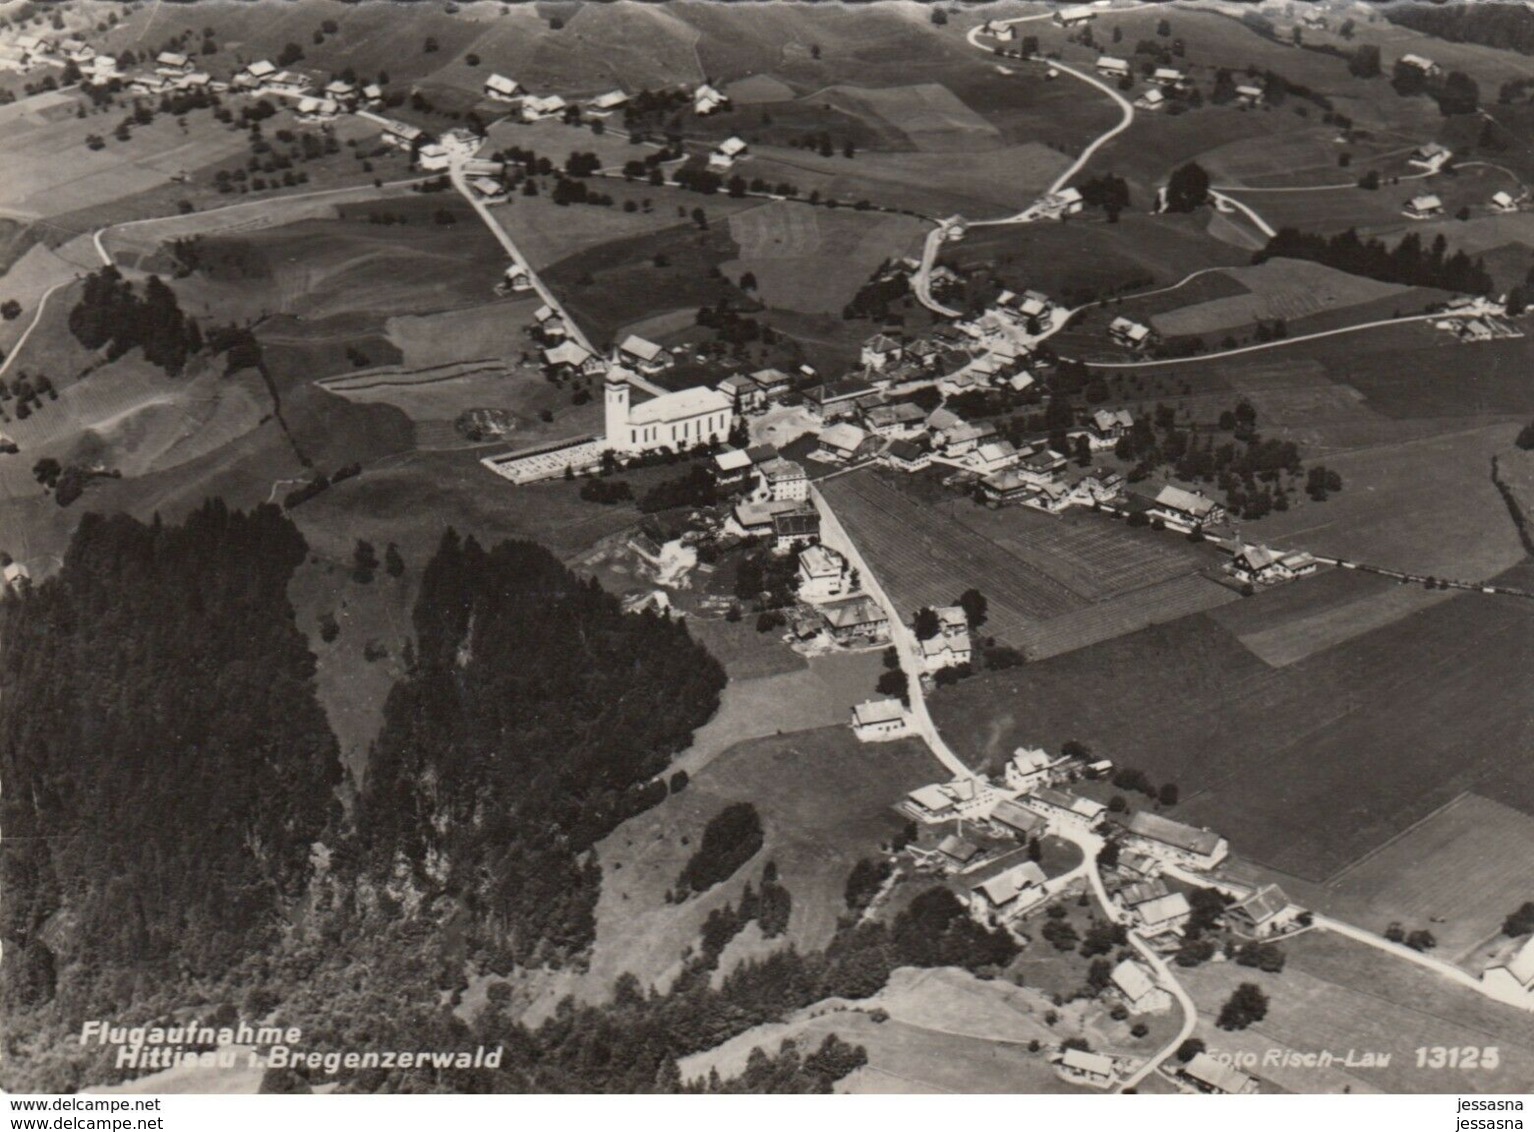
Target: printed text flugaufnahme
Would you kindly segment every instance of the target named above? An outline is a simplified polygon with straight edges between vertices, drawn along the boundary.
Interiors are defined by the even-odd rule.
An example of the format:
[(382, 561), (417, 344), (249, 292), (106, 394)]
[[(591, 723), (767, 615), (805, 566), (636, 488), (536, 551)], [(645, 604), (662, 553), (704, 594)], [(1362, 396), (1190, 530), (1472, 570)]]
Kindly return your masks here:
[[(242, 1064), (257, 1069), (278, 1068), (306, 1069), (332, 1075), (343, 1070), (372, 1069), (498, 1069), (504, 1049), (479, 1047), (472, 1051), (414, 1050), (364, 1051), (308, 1051), (292, 1048), (303, 1039), (300, 1027), (253, 1026), (243, 1022), (233, 1026), (213, 1026), (196, 1021), (168, 1026), (114, 1026), (94, 1019), (83, 1024), (79, 1043), (117, 1047), (117, 1068), (155, 1070), (177, 1067), (234, 1068)], [(258, 1049), (236, 1047), (265, 1047), (266, 1053)]]

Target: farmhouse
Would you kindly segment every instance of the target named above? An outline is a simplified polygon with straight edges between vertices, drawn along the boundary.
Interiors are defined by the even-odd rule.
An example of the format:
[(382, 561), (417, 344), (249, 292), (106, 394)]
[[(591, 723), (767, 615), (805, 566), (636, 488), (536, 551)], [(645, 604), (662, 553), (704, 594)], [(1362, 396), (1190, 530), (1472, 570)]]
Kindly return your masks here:
[(1006, 506), (1023, 502), (1033, 494), (1036, 489), (1036, 485), (1015, 468), (1010, 468), (980, 480), (979, 489), (985, 502), (992, 507)]
[(1401, 56), (1399, 62), (1418, 70), (1428, 77), (1433, 77), (1442, 73), (1442, 68), (1432, 60), (1423, 56), (1409, 53)]
[(1117, 1080), (1115, 1064), (1111, 1058), (1101, 1054), (1087, 1052), (1072, 1048), (1065, 1048), (1062, 1053), (1058, 1066), (1059, 1072), (1068, 1079), (1089, 1086), (1102, 1089), (1111, 1087)]
[(239, 83), (242, 79), (254, 84), (259, 84), (277, 73), (277, 67), (268, 60), (258, 60), (247, 65), (235, 78), (235, 82)]
[(1190, 492), (1172, 485), (1165, 485), (1151, 501), (1149, 512), (1153, 517), (1160, 517), (1167, 523), (1178, 527), (1216, 525), (1225, 520), (1224, 508), (1199, 492)]
[(736, 160), (747, 152), (748, 144), (738, 136), (732, 136), (719, 144), (709, 157), (708, 162), (711, 169), (726, 170), (732, 167)]
[(1439, 143), (1429, 143), (1414, 149), (1409, 158), (1409, 163), (1431, 172), (1436, 172), (1449, 162), (1453, 155), (1451, 151)]
[(636, 335), (629, 335), (618, 346), (616, 350), (615, 363), (639, 370), (642, 374), (651, 375), (662, 372), (671, 365), (672, 359), (668, 352), (661, 346)]
[(1441, 215), (1443, 211), (1443, 205), (1440, 197), (1435, 194), (1420, 194), (1410, 199), (1403, 207), (1402, 213), (1412, 219), (1427, 219)]
[(1236, 86), (1236, 92), (1238, 104), (1244, 107), (1256, 107), (1262, 104), (1265, 93), (1262, 87), (1249, 84), (1244, 84)]
[(1118, 315), (1113, 319), (1108, 328), (1110, 337), (1123, 346), (1138, 349), (1148, 345), (1152, 337), (1152, 333), (1149, 327)]
[(839, 644), (879, 641), (887, 637), (889, 627), (888, 620), (878, 602), (867, 596), (856, 596), (822, 606), (821, 612), (831, 638)]
[(1126, 910), (1133, 912), (1141, 905), (1168, 895), (1170, 891), (1164, 880), (1154, 879), (1127, 885), (1116, 894)]
[(316, 123), (334, 121), (341, 109), (338, 103), (332, 99), (307, 96), (300, 99), (295, 108), (296, 117), (302, 121)]
[(924, 821), (942, 820), (957, 817), (971, 819), (983, 817), (998, 801), (996, 791), (981, 778), (956, 778), (948, 783), (928, 785), (907, 794), (906, 811)]
[(930, 466), (932, 455), (929, 445), (924, 436), (913, 439), (897, 439), (890, 442), (880, 457), (886, 465), (901, 471), (914, 472)]
[(1154, 70), (1151, 76), (1151, 81), (1159, 86), (1174, 87), (1183, 84), (1186, 80), (1186, 75), (1179, 69), (1168, 67), (1159, 67)]
[(864, 430), (852, 424), (843, 422), (827, 427), (820, 435), (820, 445), (815, 454), (817, 459), (838, 463), (848, 463), (858, 458), (862, 453), (869, 436)]
[(745, 487), (751, 478), (752, 462), (747, 452), (739, 449), (728, 449), (716, 454), (712, 461), (712, 472), (715, 485), (723, 491), (733, 492)]
[(824, 421), (832, 419), (838, 415), (849, 415), (855, 408), (854, 402), (875, 392), (868, 383), (854, 379), (846, 379), (838, 381), (822, 383), (805, 391), (804, 396), (808, 407)]
[(924, 430), (926, 413), (917, 405), (909, 401), (871, 407), (862, 414), (863, 425), (871, 432), (882, 437), (907, 437)]
[(1165, 94), (1159, 88), (1151, 88), (1134, 101), (1135, 106), (1141, 109), (1153, 111), (1162, 109), (1168, 104)]
[(765, 486), (768, 497), (774, 501), (804, 501), (808, 496), (809, 480), (804, 468), (797, 463), (779, 457), (758, 466), (758, 472)]
[(1096, 13), (1091, 4), (1070, 5), (1059, 9), (1054, 13), (1054, 22), (1063, 27), (1069, 27), (1078, 26), (1089, 22), (1095, 18)]
[(683, 451), (705, 444), (717, 443), (729, 435), (734, 422), (733, 406), (725, 395), (714, 389), (693, 388), (662, 395), (632, 407), (630, 403), (632, 374), (619, 365), (607, 369), (605, 384), (605, 440), (608, 448), (623, 453), (637, 453), (667, 449)]
[(544, 96), (526, 95), (521, 102), (521, 117), (526, 122), (533, 122), (563, 114), (567, 107), (565, 99), (558, 95)]
[(1185, 894), (1177, 892), (1142, 903), (1136, 907), (1135, 912), (1140, 921), (1145, 935), (1154, 936), (1175, 932), (1181, 929), (1191, 916), (1191, 909)]
[(342, 102), (349, 103), (355, 100), (357, 96), (357, 88), (354, 83), (345, 80), (337, 79), (327, 84), (323, 92), (325, 96)]
[(789, 375), (780, 370), (773, 368), (766, 368), (755, 372), (750, 375), (753, 381), (760, 387), (767, 398), (771, 398), (787, 392), (792, 388), (793, 381)]
[(957, 834), (949, 834), (941, 838), (936, 847), (938, 854), (945, 864), (954, 869), (962, 868), (975, 860), (983, 852), (979, 846)]
[(968, 878), (970, 910), (976, 917), (994, 924), (1001, 924), (1023, 913), (1046, 898), (1046, 876), (1038, 864), (1027, 858), (1027, 850), (1017, 850), (978, 870)]
[(1080, 213), (1086, 205), (1079, 189), (1073, 186), (1047, 194), (1034, 206), (1040, 216), (1061, 219)]
[(187, 73), (194, 69), (192, 61), (187, 55), (176, 52), (165, 51), (158, 54), (155, 61), (157, 70), (166, 70), (178, 73)]
[(605, 368), (605, 363), (590, 351), (572, 340), (565, 340), (550, 348), (544, 350), (541, 355), (544, 366), (558, 373), (569, 374), (592, 374)]
[(882, 333), (871, 337), (862, 344), (860, 355), (860, 364), (865, 367), (880, 371), (900, 360), (903, 352), (902, 342), (890, 336)]
[(447, 148), (439, 143), (434, 142), (422, 146), (416, 153), (416, 162), (422, 170), (437, 171), (448, 169), (451, 163), (451, 159)]
[(810, 603), (821, 602), (842, 596), (847, 592), (850, 572), (845, 558), (836, 551), (821, 545), (811, 545), (799, 553), (797, 578), (799, 598)]
[(1281, 573), (1280, 556), (1269, 548), (1261, 546), (1246, 545), (1238, 548), (1231, 560), (1230, 571), (1238, 579), (1253, 584), (1273, 582), (1282, 580)]
[[(479, 176), (468, 179), (468, 186), (481, 198), (490, 203), (497, 203), (506, 199), (509, 191), (506, 185), (495, 177), (485, 176)], [(532, 288), (531, 280), (525, 271), (516, 264), (508, 268), (504, 282), (506, 287), (512, 290), (526, 291)]]
[(262, 84), (262, 89), (271, 94), (286, 97), (299, 98), (309, 93), (313, 85), (311, 79), (301, 72), (282, 71), (265, 79)]
[(1101, 55), (1096, 59), (1095, 68), (1101, 74), (1111, 77), (1122, 77), (1131, 75), (1130, 63), (1126, 60), (1108, 55)]
[(1258, 1093), (1259, 1082), (1247, 1074), (1205, 1052), (1200, 1052), (1194, 1056), (1180, 1072), (1181, 1076), (1196, 1088), (1205, 1093), (1229, 1095), (1249, 1095)]
[(1501, 1001), (1525, 1010), (1534, 1011), (1534, 937), (1522, 945), (1516, 953), (1504, 963), (1489, 967), (1481, 974), (1481, 983), (1487, 994)]
[(403, 122), (388, 119), (383, 125), (382, 142), (403, 149), (410, 150), (424, 135), (424, 131), (419, 127)]
[(707, 116), (727, 107), (729, 100), (723, 93), (713, 86), (704, 82), (693, 91), (694, 113), (700, 116)]
[(18, 593), (28, 587), (30, 583), (30, 575), (25, 566), (18, 562), (13, 561), (5, 565), (0, 571), (0, 588), (8, 587)]
[(812, 507), (800, 507), (793, 510), (776, 513), (771, 517), (775, 550), (782, 552), (794, 551), (817, 543), (820, 535), (820, 513)]
[(1133, 426), (1134, 419), (1131, 413), (1126, 409), (1111, 410), (1099, 409), (1093, 413), (1090, 423), (1094, 440), (1100, 444), (1114, 444)]
[(1170, 1010), (1172, 1003), (1170, 994), (1158, 986), (1151, 974), (1142, 964), (1126, 958), (1114, 968), (1110, 976), (1111, 983), (1132, 1014), (1160, 1014)]
[(66, 60), (82, 66), (92, 60), (96, 54), (95, 49), (81, 39), (69, 38), (64, 40), (60, 46), (63, 55)]
[(990, 818), (1016, 834), (1029, 838), (1041, 836), (1047, 832), (1048, 824), (1043, 818), (1012, 799), (1003, 799), (994, 806)]
[(1008, 787), (1026, 792), (1048, 783), (1055, 760), (1043, 749), (1017, 748), (1004, 770), (1004, 781)]
[(1019, 454), (1013, 444), (1006, 440), (997, 440), (978, 445), (965, 459), (966, 466), (983, 476), (994, 474), (1018, 463)]
[(742, 500), (736, 504), (732, 517), (742, 532), (749, 537), (773, 538), (775, 520), (778, 516), (802, 511), (800, 505), (791, 501), (756, 501)]
[(1053, 788), (1041, 788), (1030, 794), (1022, 796), (1019, 801), (1044, 817), (1054, 826), (1085, 831), (1095, 827), (1107, 811), (1105, 806), (1100, 803)]
[(1187, 825), (1148, 811), (1138, 811), (1125, 821), (1116, 817), (1115, 821), (1123, 826), (1128, 836), (1128, 843), (1141, 852), (1164, 861), (1206, 870), (1216, 867), (1228, 856), (1229, 849), (1227, 841), (1212, 831)]
[(628, 95), (621, 90), (612, 90), (597, 96), (589, 102), (592, 109), (601, 112), (610, 112), (626, 105), (630, 101)]
[(1037, 486), (1034, 495), (1024, 503), (1052, 514), (1057, 514), (1068, 508), (1073, 500), (1073, 493), (1063, 484), (1056, 482), (1047, 482)]
[(909, 732), (909, 720), (902, 704), (897, 698), (866, 701), (855, 706), (852, 710), (851, 726), (857, 738), (863, 742), (880, 741), (899, 737)]
[(1514, 212), (1518, 210), (1518, 202), (1512, 195), (1505, 191), (1499, 191), (1493, 195), (1490, 202), (1492, 207), (1499, 212)]
[(946, 668), (970, 663), (971, 657), (971, 643), (967, 629), (954, 636), (942, 634), (918, 641), (918, 650), (926, 673), (933, 673)]
[(485, 81), (483, 85), (483, 92), (486, 97), (496, 101), (509, 102), (515, 99), (521, 91), (520, 85), (517, 81), (497, 73), (492, 73)]
[(722, 393), (731, 398), (737, 413), (743, 413), (758, 410), (766, 405), (766, 396), (760, 387), (748, 376), (741, 374), (735, 374), (722, 379), (716, 387)]
[(367, 105), (372, 106), (381, 103), (384, 97), (384, 92), (381, 86), (376, 83), (370, 83), (361, 88), (361, 98)]
[(1066, 464), (1064, 456), (1051, 449), (1045, 448), (1021, 460), (1018, 466), (1021, 474), (1026, 481), (1037, 487), (1042, 487), (1053, 482), (1057, 474), (1063, 470)]
[(1250, 937), (1258, 938), (1282, 932), (1293, 920), (1300, 910), (1292, 905), (1283, 890), (1277, 885), (1269, 884), (1258, 887), (1252, 894), (1228, 908), (1225, 913), (1227, 921), (1235, 931)]

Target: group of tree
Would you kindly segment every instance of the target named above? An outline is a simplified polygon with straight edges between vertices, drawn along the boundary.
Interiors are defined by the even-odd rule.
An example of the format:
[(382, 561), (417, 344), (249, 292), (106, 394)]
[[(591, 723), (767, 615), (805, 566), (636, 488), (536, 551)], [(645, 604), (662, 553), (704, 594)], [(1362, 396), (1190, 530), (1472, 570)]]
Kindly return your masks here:
[(1190, 162), (1176, 169), (1171, 176), (1165, 190), (1165, 210), (1174, 213), (1192, 212), (1207, 203), (1211, 181), (1206, 171), (1196, 163)]
[(70, 330), (80, 343), (90, 349), (105, 349), (109, 359), (116, 359), (136, 347), (142, 347), (145, 359), (173, 376), (182, 373), (189, 357), (203, 347), (203, 338), (195, 319), (188, 318), (181, 310), (174, 291), (153, 274), (146, 280), (142, 297), (114, 266), (106, 266), (86, 277), (81, 298), (67, 318)]
[(1389, 21), (1449, 42), (1464, 42), (1534, 55), (1534, 13), (1520, 4), (1446, 4), (1382, 6), (1381, 10)]
[(1221, 1009), (1216, 1020), (1216, 1025), (1223, 1030), (1242, 1030), (1266, 1017), (1269, 1004), (1268, 996), (1255, 984), (1242, 982), (1232, 993)]
[(1330, 237), (1285, 227), (1272, 237), (1264, 248), (1253, 254), (1253, 264), (1277, 257), (1311, 260), (1343, 271), (1386, 282), (1437, 288), (1463, 293), (1486, 294), (1493, 290), (1493, 280), (1479, 258), (1473, 260), (1462, 250), (1449, 254), (1444, 236), (1440, 233), (1426, 249), (1416, 232), (1406, 234), (1392, 248), (1378, 238), (1363, 239), (1354, 228)]
[(677, 885), (678, 891), (684, 895), (703, 892), (727, 879), (761, 849), (764, 842), (764, 833), (760, 817), (754, 806), (748, 802), (739, 802), (727, 806), (707, 822), (698, 846), (682, 870)]

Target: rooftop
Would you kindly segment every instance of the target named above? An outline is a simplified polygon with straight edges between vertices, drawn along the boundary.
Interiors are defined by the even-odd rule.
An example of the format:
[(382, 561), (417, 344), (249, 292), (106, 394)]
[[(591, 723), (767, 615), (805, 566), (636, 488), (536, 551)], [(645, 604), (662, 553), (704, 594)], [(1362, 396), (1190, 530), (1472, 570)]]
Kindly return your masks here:
[(719, 412), (729, 412), (732, 407), (732, 399), (715, 389), (697, 387), (662, 395), (631, 408), (629, 418), (630, 424), (639, 425), (667, 422)]
[[(855, 721), (860, 725), (865, 725), (891, 722), (904, 718), (905, 708), (897, 698), (882, 699), (865, 701), (855, 706), (853, 712)], [(918, 795), (922, 795), (923, 791), (939, 791), (940, 787), (933, 785), (911, 792), (911, 796), (922, 802)], [(946, 795), (942, 795), (941, 802), (927, 807), (934, 809), (943, 808), (949, 801)]]

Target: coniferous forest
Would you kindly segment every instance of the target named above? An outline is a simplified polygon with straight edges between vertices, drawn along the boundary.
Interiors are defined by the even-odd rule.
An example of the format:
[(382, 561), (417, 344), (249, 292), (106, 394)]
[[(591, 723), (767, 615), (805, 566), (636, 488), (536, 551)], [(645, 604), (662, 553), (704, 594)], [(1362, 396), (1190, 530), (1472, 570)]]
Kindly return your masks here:
[[(111, 1049), (77, 1041), (85, 1018), (132, 1026), (189, 1016), (301, 1027), (306, 1050), (504, 1048), (499, 1068), (357, 1069), (340, 1075), (340, 1091), (827, 1091), (867, 1056), (833, 1035), (814, 1048), (758, 1052), (736, 1079), (683, 1082), (677, 1061), (830, 995), (869, 996), (901, 965), (997, 967), (1016, 953), (1011, 937), (979, 927), (945, 888), (922, 893), (889, 924), (845, 922), (826, 951), (804, 955), (791, 947), (732, 970), (716, 985), (717, 948), (694, 950), (665, 994), (622, 976), (606, 1002), (579, 1007), (567, 1001), (536, 1029), (520, 1022), (511, 981), (491, 980), (481, 1009), (455, 1012), (472, 974), (504, 976), (585, 962), (602, 875), (593, 846), (628, 817), (666, 798), (665, 768), (716, 709), (725, 673), (682, 624), (651, 614), (624, 614), (616, 600), (533, 543), (507, 542), (488, 550), (449, 531), (422, 576), (406, 673), (391, 692), (364, 784), (344, 783), (336, 744), (315, 691), (315, 663), (285, 593), (308, 548), (278, 507), (234, 513), (213, 500), (179, 525), (85, 516), (58, 575), (0, 607), (0, 774), (4, 775), (3, 930), (4, 1088), (57, 1092), (123, 1079)], [(759, 919), (770, 938), (784, 930), (791, 898), (768, 861), (758, 895), (749, 886), (736, 920)], [(303, 1092), (326, 1077), (269, 1069), (263, 1088)]]

